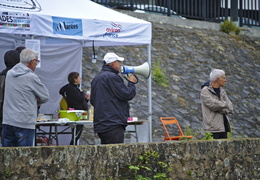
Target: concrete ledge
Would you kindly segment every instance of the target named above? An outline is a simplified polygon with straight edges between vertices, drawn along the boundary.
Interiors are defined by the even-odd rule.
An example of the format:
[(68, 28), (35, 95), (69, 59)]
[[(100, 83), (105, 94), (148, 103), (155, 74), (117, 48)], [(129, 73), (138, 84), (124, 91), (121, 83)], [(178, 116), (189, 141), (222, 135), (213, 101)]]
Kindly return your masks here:
[(143, 152), (154, 151), (159, 152), (160, 160), (170, 165), (171, 172), (167, 175), (172, 179), (212, 179), (212, 177), (217, 177), (220, 179), (260, 179), (260, 137), (253, 139), (214, 140), (208, 141), (186, 141), (159, 143), (149, 143), (127, 144), (99, 146), (64, 146), (42, 147), (28, 147), (6, 148), (0, 148), (0, 179), (87, 179), (91, 180), (96, 179), (106, 179), (110, 178), (115, 179), (131, 179), (132, 174), (128, 168), (129, 164), (133, 165), (139, 162), (138, 158)]

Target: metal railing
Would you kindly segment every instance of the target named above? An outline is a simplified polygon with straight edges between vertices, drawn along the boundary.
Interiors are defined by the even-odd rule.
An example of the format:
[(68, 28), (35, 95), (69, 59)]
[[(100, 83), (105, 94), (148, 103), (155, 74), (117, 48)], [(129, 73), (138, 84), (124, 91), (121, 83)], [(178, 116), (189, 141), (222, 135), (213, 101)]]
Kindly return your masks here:
[(217, 22), (221, 22), (228, 19), (239, 22), (239, 26), (258, 27), (260, 28), (260, 0), (91, 0), (97, 3), (113, 8), (123, 9), (140, 12), (160, 14), (164, 15), (171, 16), (175, 13), (180, 15), (189, 19), (193, 19), (206, 21)]
[(260, 0), (239, 0), (239, 18), (240, 16), (239, 23), (241, 24), (249, 27), (253, 27), (254, 26), (260, 28)]

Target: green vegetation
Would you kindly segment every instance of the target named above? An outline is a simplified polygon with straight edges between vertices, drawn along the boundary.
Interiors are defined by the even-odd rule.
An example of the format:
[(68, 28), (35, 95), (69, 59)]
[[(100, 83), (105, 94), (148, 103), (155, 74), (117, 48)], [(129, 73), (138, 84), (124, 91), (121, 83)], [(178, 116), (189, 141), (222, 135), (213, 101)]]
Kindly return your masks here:
[(186, 136), (191, 136), (189, 135), (193, 136), (197, 136), (197, 134), (194, 134), (194, 133), (189, 126), (185, 126), (183, 132)]
[[(208, 132), (207, 132), (204, 134), (203, 135), (202, 130), (195, 129), (191, 129), (189, 126), (185, 126), (184, 130), (183, 128), (183, 133), (187, 136), (193, 136), (193, 138), (189, 140), (198, 140), (197, 137), (200, 136), (200, 137), (203, 136), (201, 139), (202, 140), (209, 140), (213, 139), (213, 137), (212, 133)], [(233, 138), (232, 128), (231, 127), (231, 132), (228, 132), (227, 134), (227, 138)], [(241, 134), (239, 137), (236, 138), (242, 138), (245, 136)], [(187, 138), (184, 138), (180, 140), (184, 140)]]
[(159, 160), (160, 156), (158, 152), (154, 151), (143, 152), (139, 157), (140, 162), (135, 165), (129, 165), (129, 168), (133, 174), (134, 178), (134, 180), (170, 180), (170, 178), (168, 178), (168, 172), (170, 172), (170, 169), (168, 164), (162, 161)]
[(159, 60), (153, 65), (152, 70), (152, 79), (156, 82), (161, 86), (166, 87), (168, 87), (168, 82), (169, 82), (165, 75), (165, 70), (162, 69), (161, 64), (161, 60)]
[(212, 133), (207, 132), (204, 134), (202, 134), (201, 130), (195, 129), (191, 130), (191, 128), (187, 126), (186, 125), (183, 131), (183, 133), (187, 136), (192, 136), (194, 137), (190, 140), (194, 140), (198, 139), (196, 137), (200, 135), (201, 135), (203, 136), (201, 140), (208, 140), (213, 139)]
[(207, 132), (203, 135), (205, 136), (201, 139), (204, 140), (209, 140), (213, 139), (213, 137), (212, 133)]
[(190, 170), (186, 173), (191, 177), (192, 175), (192, 170)]
[(13, 174), (14, 173), (10, 170), (5, 170), (7, 171), (4, 171), (3, 175), (4, 173), (4, 177), (8, 178), (12, 176)]
[(241, 30), (240, 28), (235, 25), (232, 21), (233, 20), (225, 20), (221, 25), (220, 31), (224, 32), (228, 34), (232, 32), (233, 32), (237, 35), (239, 35), (239, 34)]

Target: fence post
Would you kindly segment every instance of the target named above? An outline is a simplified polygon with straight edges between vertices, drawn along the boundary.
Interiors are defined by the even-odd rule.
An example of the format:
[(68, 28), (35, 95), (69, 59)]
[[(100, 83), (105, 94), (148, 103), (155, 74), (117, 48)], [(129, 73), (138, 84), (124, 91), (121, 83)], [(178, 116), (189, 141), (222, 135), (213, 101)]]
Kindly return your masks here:
[(134, 4), (133, 0), (130, 0), (130, 10), (132, 11), (136, 10), (134, 8)]
[(230, 16), (232, 21), (238, 21), (238, 0), (231, 0), (231, 5)]
[(167, 3), (167, 16), (171, 16), (171, 0), (168, 0)]
[(239, 3), (240, 7), (239, 8), (239, 18), (240, 16), (239, 22), (239, 26), (242, 27), (243, 23), (243, 11), (242, 0), (240, 0)]
[(202, 15), (202, 19), (205, 20), (206, 19), (206, 15), (207, 9), (206, 0), (202, 0), (202, 7), (201, 11)]

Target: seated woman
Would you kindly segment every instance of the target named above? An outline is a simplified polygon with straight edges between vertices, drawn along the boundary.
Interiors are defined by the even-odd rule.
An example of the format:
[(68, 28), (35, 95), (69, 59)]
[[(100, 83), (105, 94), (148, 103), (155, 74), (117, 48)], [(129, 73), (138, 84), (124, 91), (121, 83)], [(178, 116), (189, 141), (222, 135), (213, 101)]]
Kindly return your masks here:
[[(68, 76), (68, 81), (69, 83), (65, 85), (60, 89), (59, 93), (66, 98), (68, 105), (69, 108), (74, 108), (74, 110), (88, 110), (88, 101), (90, 98), (90, 94), (86, 94), (79, 88), (81, 81), (81, 79), (78, 72), (71, 72)], [(77, 143), (81, 135), (83, 129), (83, 125), (77, 125), (76, 128), (76, 138), (75, 145), (77, 145)], [(74, 135), (74, 133), (72, 133), (72, 139), (70, 143), (70, 145), (73, 145)], [(73, 127), (72, 132), (74, 132), (74, 128)]]

